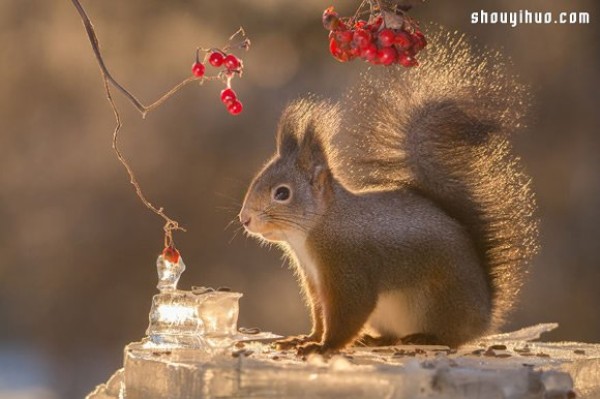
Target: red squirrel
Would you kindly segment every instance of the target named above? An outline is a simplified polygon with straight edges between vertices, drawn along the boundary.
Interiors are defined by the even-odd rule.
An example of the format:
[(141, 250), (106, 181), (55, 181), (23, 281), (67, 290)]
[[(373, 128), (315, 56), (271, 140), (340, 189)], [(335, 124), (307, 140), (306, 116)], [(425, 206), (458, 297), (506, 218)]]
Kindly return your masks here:
[(526, 266), (537, 250), (537, 225), (534, 196), (519, 159), (513, 153), (509, 138), (522, 122), (527, 91), (509, 75), (499, 53), (475, 52), (464, 40), (441, 34), (434, 38), (422, 65), (409, 70), (381, 67), (367, 71), (338, 103), (308, 97), (294, 102), (283, 111), (276, 135), (276, 152), (250, 184), (239, 218), (249, 234), (280, 246), (292, 262), (310, 306), (313, 327), (310, 334), (279, 341), (279, 348), (296, 347), (301, 354), (331, 352), (355, 343), (386, 345), (399, 343), (440, 344), (456, 347), (498, 329), (513, 305), (526, 273)]

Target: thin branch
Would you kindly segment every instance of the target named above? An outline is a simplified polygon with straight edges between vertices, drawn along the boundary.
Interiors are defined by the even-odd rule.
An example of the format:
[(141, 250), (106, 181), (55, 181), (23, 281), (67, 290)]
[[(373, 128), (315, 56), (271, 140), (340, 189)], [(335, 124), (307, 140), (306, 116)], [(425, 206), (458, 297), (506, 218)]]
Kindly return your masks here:
[(102, 74), (106, 95), (115, 116), (116, 125), (113, 134), (112, 146), (119, 160), (126, 170), (130, 178), (130, 182), (134, 187), (137, 195), (144, 205), (150, 210), (162, 218), (166, 222), (163, 228), (165, 235), (165, 247), (174, 247), (173, 237), (172, 235), (173, 231), (186, 231), (176, 220), (172, 219), (165, 214), (162, 207), (158, 208), (148, 201), (142, 190), (140, 185), (133, 171), (120, 150), (118, 144), (118, 134), (122, 125), (120, 115), (111, 93), (110, 84), (116, 88), (136, 107), (143, 117), (150, 111), (161, 104), (187, 84), (200, 79), (193, 76), (187, 78), (165, 94), (156, 101), (148, 106), (144, 105), (132, 94), (114, 79), (108, 70), (105, 64), (100, 51), (99, 43), (92, 24), (85, 11), (78, 0), (71, 0), (77, 10), (83, 22), (96, 58)]
[(161, 104), (186, 85), (194, 81), (203, 79), (193, 76), (187, 78), (174, 87), (153, 103), (149, 105), (145, 105), (139, 100), (129, 91), (125, 88), (115, 79), (114, 79), (106, 66), (100, 51), (99, 43), (92, 24), (86, 12), (82, 6), (79, 0), (72, 0), (72, 2), (76, 8), (83, 22), (98, 64), (104, 77), (130, 101), (142, 115), (142, 117), (145, 117), (147, 113)]
[(134, 187), (138, 196), (145, 206), (161, 217), (165, 220), (165, 224), (163, 228), (165, 233), (165, 247), (174, 247), (172, 235), (172, 231), (175, 230), (186, 231), (185, 229), (179, 226), (178, 222), (168, 217), (164, 212), (163, 208), (157, 208), (149, 202), (143, 193), (135, 175), (119, 149), (118, 144), (118, 134), (122, 125), (120, 115), (111, 93), (108, 79), (104, 76), (104, 84), (107, 97), (115, 116), (116, 124), (113, 134), (112, 146), (119, 160), (124, 166), (130, 178), (130, 182)]
[(201, 79), (194, 76), (190, 76), (178, 84), (153, 103), (149, 105), (144, 107), (144, 111), (142, 114), (143, 118), (149, 112), (155, 108), (159, 106), (183, 87), (192, 82), (197, 81)]
[(83, 22), (98, 64), (101, 69), (104, 78), (106, 79), (124, 95), (128, 98), (137, 109), (143, 114), (146, 112), (146, 107), (133, 95), (112, 77), (105, 64), (99, 48), (99, 43), (92, 24), (84, 9), (79, 1), (80, 0), (71, 0), (77, 10)]

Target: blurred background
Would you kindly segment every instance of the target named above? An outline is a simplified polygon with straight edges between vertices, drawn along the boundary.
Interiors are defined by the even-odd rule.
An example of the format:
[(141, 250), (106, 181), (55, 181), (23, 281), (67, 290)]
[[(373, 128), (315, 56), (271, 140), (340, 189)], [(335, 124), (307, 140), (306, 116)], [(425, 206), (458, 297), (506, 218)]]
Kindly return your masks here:
[[(110, 146), (114, 119), (104, 95), (102, 80), (79, 16), (69, 1), (3, 0), (0, 4), (0, 248), (0, 398), (81, 398), (122, 365), (122, 346), (143, 337), (156, 280), (155, 258), (162, 248), (162, 220), (141, 206)], [(252, 51), (242, 54), (246, 67), (244, 78), (233, 83), (246, 108), (240, 116), (230, 117), (218, 99), (222, 84), (190, 85), (143, 120), (121, 96), (115, 95), (123, 114), (122, 147), (150, 200), (184, 225), (189, 232), (175, 235), (188, 267), (179, 285), (229, 286), (242, 293), (240, 325), (287, 334), (306, 332), (310, 324), (295, 281), (277, 249), (269, 250), (235, 232), (237, 226), (224, 230), (237, 213), (249, 181), (274, 149), (274, 127), (284, 103), (307, 92), (337, 97), (367, 64), (340, 64), (328, 55), (327, 33), (320, 24), (321, 11), (331, 2), (278, 0), (216, 1), (105, 0), (84, 2), (97, 30), (107, 63), (116, 78), (147, 104), (188, 75), (196, 46), (220, 46), (242, 24), (252, 40)], [(533, 264), (521, 305), (506, 330), (541, 322), (558, 321), (561, 326), (548, 339), (600, 342), (598, 240), (600, 236), (600, 45), (599, 1), (595, 0), (497, 0), (485, 2), (485, 10), (586, 11), (592, 15), (590, 25), (534, 25), (528, 26), (470, 25), (470, 14), (481, 9), (481, 1), (445, 2), (430, 0), (411, 13), (423, 23), (432, 21), (471, 35), (473, 42), (502, 50), (514, 63), (515, 73), (531, 85), (536, 99), (529, 128), (515, 144), (534, 180), (542, 223), (542, 250)], [(358, 6), (358, 0), (335, 0), (332, 4), (348, 15)]]

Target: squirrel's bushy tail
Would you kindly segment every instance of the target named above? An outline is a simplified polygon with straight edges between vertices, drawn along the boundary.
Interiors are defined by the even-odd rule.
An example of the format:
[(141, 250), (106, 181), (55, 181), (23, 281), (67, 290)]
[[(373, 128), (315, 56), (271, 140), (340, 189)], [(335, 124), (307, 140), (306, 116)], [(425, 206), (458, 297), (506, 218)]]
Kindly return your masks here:
[(336, 175), (351, 188), (357, 190), (382, 189), (408, 185), (433, 201), (466, 228), (473, 239), (483, 265), (490, 276), (494, 308), (492, 328), (497, 328), (514, 302), (522, 283), (526, 264), (537, 250), (537, 222), (534, 216), (535, 203), (528, 176), (523, 172), (519, 159), (513, 153), (508, 137), (520, 126), (526, 107), (526, 89), (514, 80), (500, 54), (472, 49), (463, 38), (450, 34), (438, 33), (431, 42), (420, 66), (409, 70), (387, 69), (378, 76), (369, 70), (342, 103), (346, 111), (342, 128), (333, 139), (337, 150), (332, 162)]

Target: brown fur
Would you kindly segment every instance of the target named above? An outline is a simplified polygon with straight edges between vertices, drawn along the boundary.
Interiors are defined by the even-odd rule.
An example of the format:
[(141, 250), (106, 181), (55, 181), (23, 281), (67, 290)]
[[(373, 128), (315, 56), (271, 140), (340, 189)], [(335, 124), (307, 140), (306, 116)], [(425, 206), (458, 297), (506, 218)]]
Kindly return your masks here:
[[(282, 342), (282, 346), (302, 345), (300, 352), (337, 350), (356, 340), (368, 321), (378, 324), (379, 342), (394, 342), (405, 318), (420, 329), (409, 333), (404, 340), (457, 346), (498, 327), (511, 306), (522, 283), (525, 265), (536, 249), (537, 229), (532, 213), (535, 206), (527, 178), (513, 154), (507, 136), (520, 124), (523, 88), (506, 76), (498, 55), (476, 55), (460, 40), (436, 37), (424, 65), (409, 71), (387, 71), (378, 77), (369, 72), (339, 105), (310, 99), (294, 102), (284, 111), (277, 134), (277, 153), (251, 183), (240, 216), (250, 233), (281, 245), (294, 263), (311, 308), (314, 329), (309, 336)], [(372, 319), (387, 302), (406, 312)], [(284, 202), (274, 200), (273, 194), (282, 184), (291, 189), (291, 198)]]

